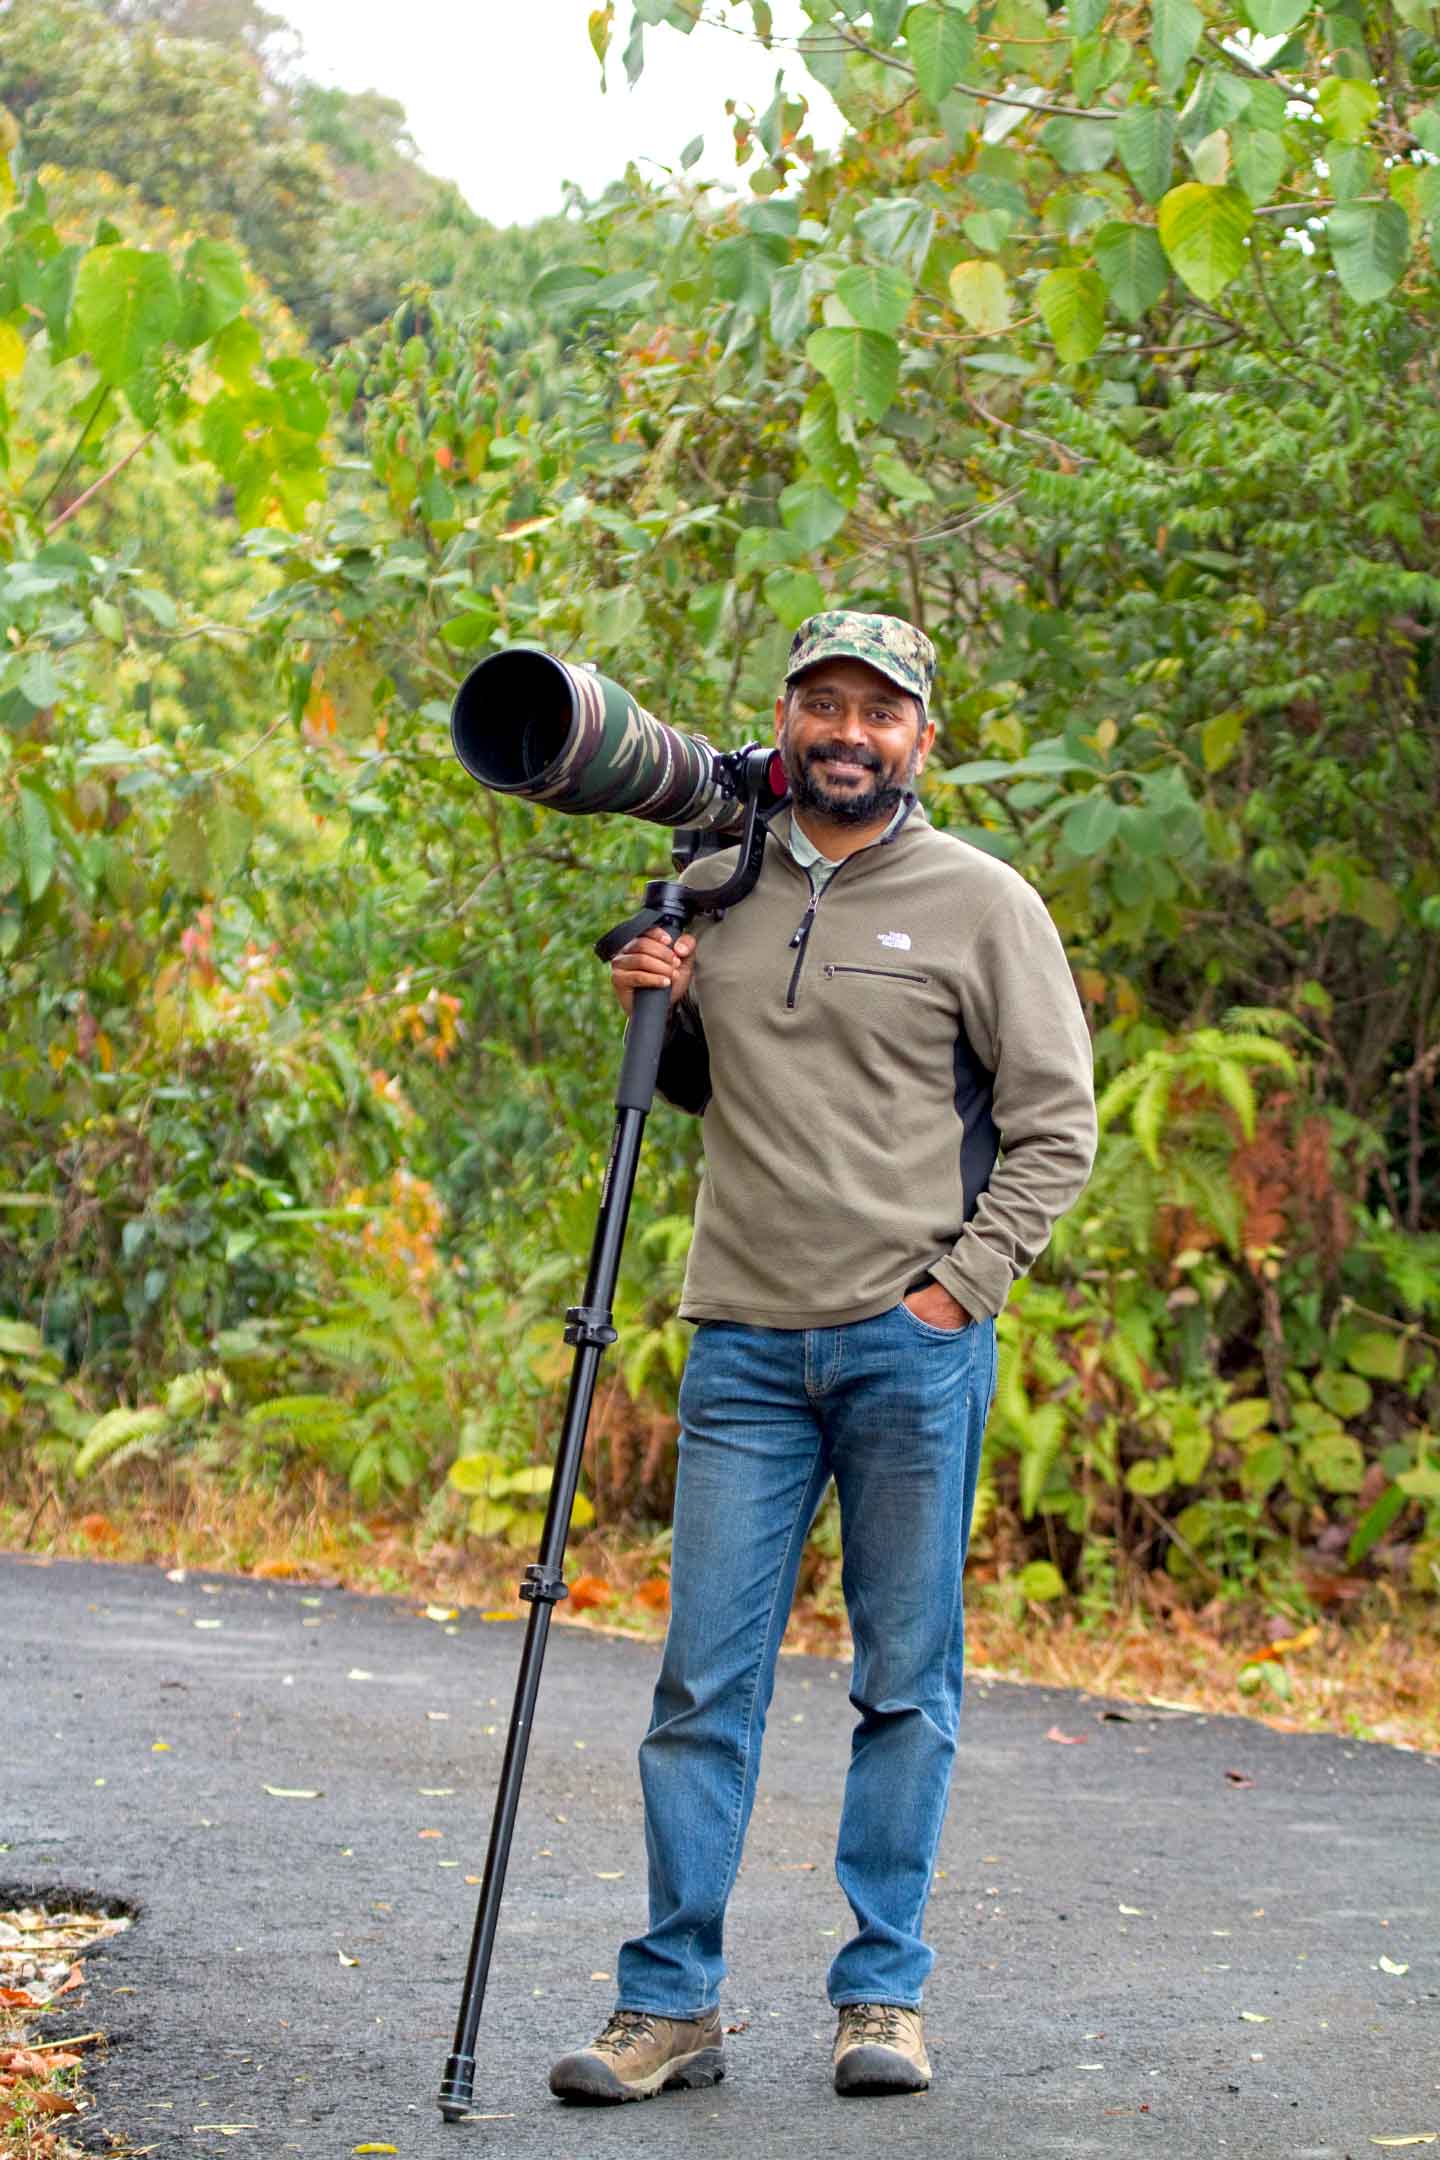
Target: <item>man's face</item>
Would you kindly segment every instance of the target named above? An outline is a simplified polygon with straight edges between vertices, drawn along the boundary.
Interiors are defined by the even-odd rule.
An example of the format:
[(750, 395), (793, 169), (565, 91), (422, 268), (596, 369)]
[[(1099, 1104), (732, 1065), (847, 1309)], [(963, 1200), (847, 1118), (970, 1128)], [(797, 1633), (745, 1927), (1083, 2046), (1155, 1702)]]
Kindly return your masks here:
[(850, 657), (819, 662), (802, 675), (776, 705), (776, 738), (795, 807), (843, 824), (868, 825), (888, 818), (923, 765), (934, 738), (934, 723), (921, 717), (918, 702), (871, 665)]

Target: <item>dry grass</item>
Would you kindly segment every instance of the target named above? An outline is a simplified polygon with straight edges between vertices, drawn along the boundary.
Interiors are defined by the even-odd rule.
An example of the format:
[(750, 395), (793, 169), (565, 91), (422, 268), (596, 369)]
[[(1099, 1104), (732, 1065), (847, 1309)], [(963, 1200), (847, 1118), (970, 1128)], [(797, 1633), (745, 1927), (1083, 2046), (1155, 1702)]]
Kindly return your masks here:
[[(1440, 1753), (1440, 1607), (1379, 1585), (1343, 1613), (1300, 1630), (1252, 1605), (1210, 1606), (1197, 1614), (1175, 1606), (1163, 1582), (1115, 1614), (1083, 1624), (1072, 1612), (1033, 1605), (1017, 1610), (1011, 1590), (975, 1568), (966, 1624), (970, 1666), (1009, 1679), (1259, 1717), (1282, 1730), (1323, 1730)], [(514, 1607), (517, 1582), (532, 1553), (462, 1539), (459, 1517), (426, 1526), (410, 1515), (380, 1514), (356, 1520), (347, 1492), (317, 1472), (287, 1489), (235, 1486), (194, 1470), (159, 1467), (90, 1488), (85, 1501), (69, 1505), (41, 1487), (0, 1488), (0, 1548), (314, 1582), (456, 1606)], [(557, 1614), (558, 1622), (654, 1638), (664, 1628), (664, 1544), (606, 1532), (576, 1540), (569, 1555), (572, 1596)], [(798, 1601), (785, 1647), (823, 1655), (848, 1656), (848, 1636), (823, 1597)]]

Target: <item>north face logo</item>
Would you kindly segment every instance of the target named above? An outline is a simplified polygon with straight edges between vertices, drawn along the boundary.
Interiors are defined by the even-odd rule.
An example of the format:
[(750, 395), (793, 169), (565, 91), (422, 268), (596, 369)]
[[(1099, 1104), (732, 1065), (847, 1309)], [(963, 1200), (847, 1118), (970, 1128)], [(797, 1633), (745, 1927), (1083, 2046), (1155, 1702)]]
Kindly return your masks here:
[(907, 933), (896, 931), (877, 933), (877, 940), (882, 946), (892, 949), (907, 951), (911, 950), (911, 939)]

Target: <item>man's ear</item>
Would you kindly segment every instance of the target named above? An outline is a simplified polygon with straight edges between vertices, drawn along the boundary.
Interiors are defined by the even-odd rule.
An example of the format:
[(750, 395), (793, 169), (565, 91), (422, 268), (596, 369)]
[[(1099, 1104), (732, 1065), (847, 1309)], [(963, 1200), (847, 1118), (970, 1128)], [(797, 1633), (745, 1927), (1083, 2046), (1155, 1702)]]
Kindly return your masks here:
[(917, 774), (922, 771), (936, 735), (936, 727), (933, 719), (926, 717), (921, 725), (917, 741), (916, 770)]
[(775, 709), (775, 739), (778, 745), (782, 737), (787, 701), (787, 694), (783, 692), (776, 698)]

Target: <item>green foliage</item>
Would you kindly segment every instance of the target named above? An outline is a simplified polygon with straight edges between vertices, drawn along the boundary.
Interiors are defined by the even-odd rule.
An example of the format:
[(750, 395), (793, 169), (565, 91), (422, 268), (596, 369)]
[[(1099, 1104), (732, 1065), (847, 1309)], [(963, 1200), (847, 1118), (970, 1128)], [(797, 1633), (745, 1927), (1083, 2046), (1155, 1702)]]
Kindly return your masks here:
[[(531, 1537), (567, 1368), (556, 1317), (575, 1297), (605, 1165), (616, 1017), (587, 947), (664, 858), (663, 835), (479, 796), (448, 755), (448, 700), (476, 657), (516, 640), (594, 659), (657, 711), (726, 745), (764, 734), (793, 623), (832, 599), (922, 619), (943, 653), (929, 814), (1034, 881), (1066, 938), (1092, 1024), (1105, 1134), (1093, 1184), (1008, 1312), (985, 1484), (988, 1534), (1010, 1540), (1019, 1595), (1100, 1611), (1136, 1568), (1165, 1568), (1178, 1596), (1263, 1594), (1297, 1608), (1338, 1565), (1440, 1587), (1437, 978), (1436, 350), (1437, 66), (1429, 12), (1168, 0), (1122, 29), (1089, 0), (1060, 11), (809, 3), (804, 55), (854, 129), (838, 156), (815, 154), (793, 95), (736, 122), (742, 198), (629, 175), (580, 217), (522, 236), (481, 231), (417, 173), (394, 106), (300, 88), (270, 106), (233, 64), (265, 32), (242, 0), (220, 41), (193, 38), (195, 0), (155, 0), (82, 51), (74, 0), (17, 5), (31, 154), (107, 169), (125, 183), (21, 178), (0, 265), (6, 479), (0, 960), (5, 970), (1, 1256), (18, 1343), (1, 1385), (12, 1435), (105, 1476), (105, 1418), (164, 1417), (114, 1446), (215, 1447), (259, 1468), (318, 1456), (370, 1500), (436, 1480), (459, 1443), (477, 1532)], [(652, 1120), (599, 1417), (667, 1433), (686, 1333), (674, 1316), (698, 1166), (693, 1122)], [(277, 235), (268, 182), (238, 202), (231, 150), (244, 142), (323, 174), (306, 230)], [(365, 333), (317, 368), (267, 294), (271, 283), (326, 345), (342, 322)], [(185, 1425), (168, 1387), (219, 1370), (233, 1396)], [(181, 101), (167, 139), (133, 129), (138, 81)], [(695, 10), (646, 0), (625, 68)], [(184, 84), (144, 14), (190, 38)]]

